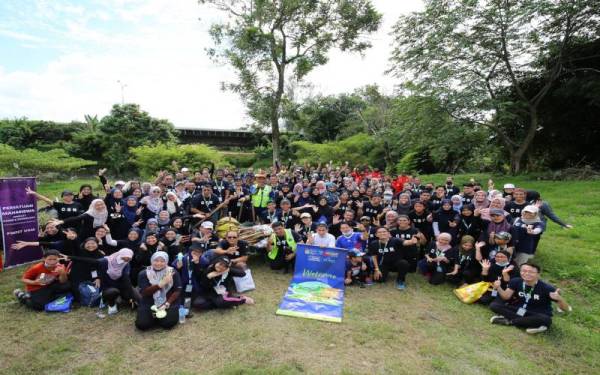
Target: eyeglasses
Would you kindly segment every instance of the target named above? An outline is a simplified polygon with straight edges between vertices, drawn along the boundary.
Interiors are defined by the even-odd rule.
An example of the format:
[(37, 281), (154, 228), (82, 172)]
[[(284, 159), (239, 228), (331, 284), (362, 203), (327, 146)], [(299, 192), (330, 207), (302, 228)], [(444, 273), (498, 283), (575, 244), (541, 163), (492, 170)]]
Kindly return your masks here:
[(235, 239), (239, 237), (236, 236), (227, 236), (228, 239)]

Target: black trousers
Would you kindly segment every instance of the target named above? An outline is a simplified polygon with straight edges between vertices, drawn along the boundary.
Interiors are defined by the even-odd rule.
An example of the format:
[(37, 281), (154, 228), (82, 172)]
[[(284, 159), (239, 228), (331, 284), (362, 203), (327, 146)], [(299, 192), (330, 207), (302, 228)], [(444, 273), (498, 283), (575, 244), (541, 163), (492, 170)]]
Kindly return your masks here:
[(480, 274), (476, 270), (470, 269), (463, 270), (459, 270), (456, 275), (447, 276), (448, 281), (456, 285), (461, 285), (465, 283), (468, 284), (472, 284), (478, 281)]
[(245, 300), (242, 298), (229, 296), (216, 295), (218, 296), (197, 296), (192, 302), (192, 307), (198, 310), (221, 309), (225, 309), (244, 304)]
[(43, 311), (46, 304), (58, 298), (66, 295), (71, 291), (70, 282), (63, 283), (55, 282), (38, 290), (30, 293), (30, 298), (24, 301), (27, 306), (35, 310)]
[(296, 257), (294, 257), (289, 261), (285, 260), (285, 255), (287, 255), (291, 253), (292, 252), (286, 252), (284, 256), (278, 257), (274, 260), (267, 258), (269, 262), (270, 268), (273, 270), (279, 270), (283, 269), (287, 271), (291, 268), (292, 269), (294, 268), (295, 262)]
[(158, 319), (153, 316), (153, 313), (148, 306), (141, 307), (141, 305), (137, 310), (137, 315), (136, 319), (135, 324), (138, 329), (143, 331), (148, 330), (155, 327), (159, 327), (167, 329), (171, 329), (178, 323), (179, 319), (179, 304), (171, 305), (167, 310), (167, 316), (161, 319)]
[(494, 312), (505, 317), (512, 322), (512, 325), (523, 328), (535, 328), (542, 326), (550, 327), (552, 320), (551, 316), (539, 313), (535, 313), (527, 311), (524, 317), (516, 314), (520, 306), (509, 305), (500, 298), (496, 298), (490, 305), (490, 309)]
[(396, 259), (394, 260), (384, 261), (379, 267), (382, 274), (381, 282), (385, 282), (390, 272), (397, 272), (396, 282), (404, 282), (407, 274), (410, 268), (410, 265), (408, 261), (403, 259)]

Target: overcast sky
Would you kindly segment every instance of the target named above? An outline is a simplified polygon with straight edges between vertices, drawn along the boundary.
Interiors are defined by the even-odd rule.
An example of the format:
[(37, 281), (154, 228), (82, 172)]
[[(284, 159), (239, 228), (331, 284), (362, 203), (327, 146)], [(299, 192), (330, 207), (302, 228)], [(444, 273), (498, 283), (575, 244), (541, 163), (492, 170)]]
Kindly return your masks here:
[[(170, 120), (176, 127), (211, 128), (238, 128), (248, 123), (243, 104), (235, 94), (221, 91), (219, 83), (232, 77), (231, 71), (226, 67), (215, 66), (207, 57), (204, 49), (212, 44), (207, 32), (209, 25), (221, 15), (209, 7), (199, 5), (197, 0), (88, 0), (82, 1), (44, 0), (1, 0), (0, 8), (0, 119), (21, 117), (58, 121), (82, 120), (85, 114), (104, 116), (109, 112), (112, 105), (121, 101), (121, 81), (124, 85), (124, 101), (138, 103), (153, 116)], [(367, 84), (377, 84), (390, 94), (396, 81), (383, 73), (387, 66), (391, 40), (389, 33), (398, 16), (422, 8), (421, 0), (374, 0), (375, 7), (383, 14), (383, 24), (378, 33), (372, 35), (373, 48), (367, 51), (364, 57), (332, 51), (329, 63), (313, 71), (307, 78), (312, 87), (310, 93), (334, 94), (351, 91)]]

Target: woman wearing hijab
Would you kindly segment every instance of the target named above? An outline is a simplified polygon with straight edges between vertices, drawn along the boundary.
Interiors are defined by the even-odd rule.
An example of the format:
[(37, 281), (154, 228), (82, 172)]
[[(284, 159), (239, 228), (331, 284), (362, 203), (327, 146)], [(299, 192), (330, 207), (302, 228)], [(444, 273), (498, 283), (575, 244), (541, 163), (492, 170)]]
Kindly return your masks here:
[(486, 229), (482, 233), (479, 240), (491, 245), (495, 245), (494, 239), (494, 235), (501, 232), (511, 232), (511, 225), (507, 222), (507, 217), (504, 210), (495, 208), (490, 210), (491, 221), (484, 221), (484, 226)]
[(123, 301), (127, 301), (133, 307), (139, 300), (139, 295), (133, 288), (130, 281), (130, 262), (134, 255), (132, 249), (124, 248), (113, 254), (97, 259), (87, 257), (75, 256), (67, 257), (75, 261), (86, 262), (96, 264), (97, 274), (100, 280), (100, 287), (102, 291), (102, 299), (108, 306), (108, 314), (111, 315), (118, 313), (117, 302), (119, 295)]
[(455, 194), (457, 195), (454, 195), (450, 198), (452, 206), (452, 208), (456, 213), (460, 213), (460, 210), (463, 204), (463, 197), (459, 196), (461, 195)]
[(192, 301), (192, 306), (197, 309), (202, 310), (206, 310), (216, 308), (223, 309), (245, 304), (254, 304), (254, 300), (246, 296), (235, 297), (230, 293), (236, 289), (232, 277), (241, 277), (245, 276), (245, 271), (237, 267), (231, 267), (231, 260), (224, 256), (214, 258), (205, 270), (200, 270), (200, 264), (195, 264), (196, 274), (200, 274), (200, 284), (202, 288), (199, 296)]
[(170, 191), (166, 193), (166, 200), (164, 203), (163, 210), (167, 211), (171, 218), (172, 217), (183, 216), (184, 214), (183, 206), (176, 193)]
[(454, 269), (446, 274), (446, 279), (452, 283), (458, 286), (475, 283), (479, 279), (481, 272), (481, 267), (475, 256), (475, 238), (469, 235), (465, 235), (460, 239), (460, 244), (449, 251), (448, 257), (451, 258), (454, 265)]
[(472, 203), (475, 209), (480, 210), (484, 209), (489, 207), (490, 203), (490, 202), (487, 197), (487, 193), (483, 190), (477, 190), (479, 191), (475, 192), (474, 197), (471, 203)]
[(514, 261), (520, 266), (534, 257), (541, 235), (545, 229), (545, 223), (540, 219), (538, 206), (532, 205), (527, 205), (522, 211), (521, 216), (514, 221), (511, 231), (513, 238), (513, 242), (515, 249), (515, 254)]
[(472, 203), (466, 204), (461, 207), (460, 218), (460, 222), (458, 226), (458, 237), (459, 239), (466, 235), (470, 236), (474, 238), (479, 238), (483, 229), (483, 222), (479, 216), (475, 214), (477, 212)]
[(429, 278), (429, 282), (434, 285), (438, 285), (444, 282), (446, 278), (446, 274), (451, 272), (454, 268), (453, 258), (449, 257), (450, 253), (452, 236), (448, 233), (440, 233), (435, 241), (432, 242), (425, 254), (425, 259), (420, 260), (418, 263), (418, 268), (425, 276)]
[(138, 211), (139, 207), (138, 200), (134, 195), (131, 195), (126, 198), (125, 204), (122, 209), (122, 213), (125, 218), (131, 227), (140, 219)]
[(433, 227), (434, 236), (437, 237), (441, 233), (449, 233), (453, 239), (457, 238), (458, 230), (458, 225), (460, 221), (459, 214), (455, 211), (454, 211), (452, 202), (448, 199), (444, 199), (441, 206), (439, 210), (435, 211), (432, 216), (433, 216), (432, 229)]
[(135, 323), (136, 327), (140, 330), (147, 330), (154, 327), (161, 327), (167, 329), (173, 328), (178, 322), (179, 316), (178, 311), (179, 305), (178, 301), (182, 288), (180, 276), (172, 267), (168, 266), (169, 257), (164, 251), (158, 251), (151, 256), (151, 265), (141, 271), (138, 276), (138, 283), (141, 295), (140, 303), (137, 312), (137, 317)]
[[(484, 220), (491, 220), (491, 217), (490, 210), (494, 209), (498, 209), (503, 210), (506, 204), (506, 200), (503, 197), (499, 196), (501, 197), (495, 197), (490, 200), (490, 204), (488, 208), (483, 208), (479, 210), (481, 218)], [(505, 215), (505, 216), (509, 215), (507, 211)]]
[(410, 212), (412, 208), (411, 200), (410, 198), (410, 194), (406, 193), (401, 193), (398, 198), (398, 202), (396, 210), (400, 215), (408, 215)]
[(140, 200), (140, 204), (142, 208), (141, 217), (143, 223), (147, 223), (149, 219), (156, 217), (163, 208), (164, 202), (161, 196), (161, 191), (160, 187), (156, 186), (152, 186), (149, 191), (149, 195), (144, 197)]
[(93, 237), (95, 234), (95, 229), (106, 224), (109, 217), (109, 213), (105, 202), (101, 199), (94, 199), (91, 204), (88, 210), (82, 214), (74, 217), (66, 218), (63, 220), (56, 220), (50, 221), (56, 225), (63, 225), (76, 224), (80, 222), (84, 223), (80, 227), (79, 237), (84, 238)]

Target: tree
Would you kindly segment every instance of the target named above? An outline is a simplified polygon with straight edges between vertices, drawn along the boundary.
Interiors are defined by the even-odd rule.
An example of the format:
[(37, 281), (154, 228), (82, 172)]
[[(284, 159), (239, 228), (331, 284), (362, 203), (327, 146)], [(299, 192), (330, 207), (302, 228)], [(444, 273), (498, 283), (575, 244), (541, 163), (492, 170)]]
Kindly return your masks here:
[(168, 120), (152, 118), (147, 112), (140, 110), (139, 105), (135, 104), (115, 104), (112, 109), (109, 115), (102, 118), (99, 128), (101, 140), (101, 144), (104, 150), (104, 159), (118, 173), (128, 168), (133, 166), (130, 160), (130, 148), (156, 143), (175, 143), (176, 130)]
[(285, 83), (292, 76), (300, 82), (313, 68), (328, 62), (327, 52), (333, 47), (345, 51), (362, 52), (371, 46), (365, 35), (377, 31), (382, 17), (374, 8), (369, 0), (230, 0), (199, 0), (204, 4), (208, 3), (227, 14), (228, 20), (212, 26), (210, 32), (216, 47), (208, 50), (208, 54), (217, 61), (230, 64), (237, 72), (237, 81), (222, 86), (239, 94), (246, 104), (250, 115), (259, 125), (271, 127), (274, 163), (280, 159), (279, 121), (281, 116), (281, 105), (285, 98)]
[[(540, 129), (540, 104), (559, 77), (568, 69), (565, 63), (565, 52), (577, 41), (597, 38), (600, 22), (600, 1), (508, 0), (428, 0), (423, 11), (400, 17), (394, 29), (395, 46), (390, 60), (394, 66), (389, 71), (408, 80), (406, 87), (440, 99), (450, 114), (461, 121), (491, 129), (510, 155), (511, 172), (520, 172), (522, 159)], [(542, 83), (535, 92), (526, 92), (519, 82), (526, 77), (539, 77)], [(516, 127), (521, 130), (512, 133), (505, 126), (522, 120), (526, 121)], [(505, 94), (511, 90), (518, 94), (510, 101)], [(540, 64), (540, 60), (550, 64)]]

